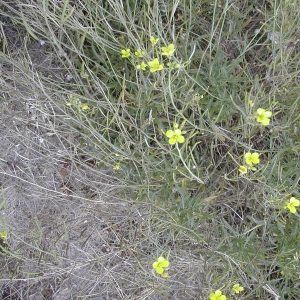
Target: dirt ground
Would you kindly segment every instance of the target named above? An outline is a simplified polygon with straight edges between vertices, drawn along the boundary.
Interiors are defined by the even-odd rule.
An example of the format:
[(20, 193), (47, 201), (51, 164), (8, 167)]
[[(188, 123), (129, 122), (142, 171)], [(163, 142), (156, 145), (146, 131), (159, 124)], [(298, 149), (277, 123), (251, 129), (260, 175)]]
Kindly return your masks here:
[[(1, 61), (0, 153), (0, 185), (2, 190), (0, 213), (0, 231), (6, 231), (8, 235), (7, 243), (1, 255), (0, 299), (54, 299), (78, 299), (87, 297), (91, 299), (120, 299), (118, 287), (114, 290), (112, 286), (114, 279), (107, 275), (113, 267), (115, 273), (120, 268), (125, 269), (131, 266), (124, 253), (114, 251), (120, 243), (121, 225), (137, 215), (134, 211), (130, 217), (130, 210), (117, 197), (117, 185), (111, 177), (111, 170), (95, 168), (94, 162), (78, 150), (79, 140), (68, 127), (59, 121), (58, 113), (47, 99), (45, 91), (38, 88), (36, 83), (41, 76), (63, 80), (66, 73), (65, 69), (61, 68), (55, 58), (55, 54), (48, 51), (41, 41), (30, 40), (25, 42), (28, 37), (27, 33), (6, 24), (4, 27), (9, 45), (6, 59)], [(108, 260), (103, 260), (106, 254)]]
[[(3, 253), (0, 258), (2, 267), (0, 285), (2, 299), (76, 299), (90, 295), (88, 299), (120, 299), (118, 293), (112, 290), (103, 268), (108, 264), (123, 268), (126, 260), (118, 254), (110, 255), (119, 243), (119, 232), (118, 228), (120, 223), (129, 218), (127, 208), (126, 213), (115, 194), (116, 189), (107, 170), (95, 170), (92, 162), (77, 152), (76, 139), (62, 124), (56, 123), (54, 119), (42, 114), (36, 105), (19, 96), (25, 92), (18, 89), (16, 95), (3, 99), (0, 136), (0, 181), (2, 192), (0, 216), (1, 231), (6, 230), (8, 234), (8, 247), (11, 251), (11, 255)], [(96, 261), (95, 257), (107, 254), (110, 258), (105, 262)], [(37, 103), (44, 103), (38, 100), (36, 94), (28, 95), (28, 99), (33, 99)], [(55, 134), (59, 125), (60, 135)]]

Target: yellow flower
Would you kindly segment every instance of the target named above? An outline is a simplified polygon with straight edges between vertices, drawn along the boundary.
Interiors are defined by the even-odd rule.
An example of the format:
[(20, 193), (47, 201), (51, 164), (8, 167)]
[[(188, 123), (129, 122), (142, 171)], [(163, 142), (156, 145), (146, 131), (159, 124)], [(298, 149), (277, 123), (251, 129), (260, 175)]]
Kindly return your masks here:
[(163, 47), (161, 48), (162, 52), (161, 54), (166, 56), (170, 59), (173, 54), (175, 50), (174, 44), (169, 44), (168, 47)]
[(244, 290), (244, 288), (238, 284), (234, 284), (232, 288), (232, 294), (236, 294), (235, 293), (237, 294)]
[(119, 170), (120, 169), (120, 165), (118, 162), (114, 167), (113, 165), (113, 170)]
[(90, 107), (86, 104), (80, 104), (80, 108), (83, 110), (88, 110), (89, 108)]
[(141, 62), (141, 64), (136, 65), (136, 68), (142, 70), (146, 70), (147, 64), (143, 62)]
[(0, 238), (5, 242), (7, 239), (7, 232), (6, 231), (2, 231), (1, 233), (0, 231)]
[(246, 152), (248, 153), (245, 153), (244, 157), (247, 165), (258, 164), (260, 161), (259, 157), (259, 153), (253, 152), (255, 153)]
[(145, 52), (140, 49), (138, 49), (135, 51), (135, 55), (140, 58), (144, 58), (143, 57), (145, 54)]
[(169, 267), (169, 261), (164, 258), (165, 257), (159, 256), (161, 257), (158, 257), (157, 261), (155, 261), (152, 265), (153, 269), (155, 270), (158, 275), (159, 273), (162, 277), (166, 277), (169, 275), (163, 271)]
[(165, 134), (169, 139), (168, 141), (170, 145), (173, 145), (178, 142), (179, 143), (183, 143), (185, 140), (184, 135), (183, 137), (181, 129), (175, 129), (173, 130), (168, 130)]
[(289, 209), (291, 213), (296, 213), (296, 207), (300, 206), (300, 201), (294, 197), (291, 197), (289, 201), (290, 202), (286, 204), (285, 207), (285, 208)]
[(266, 111), (265, 109), (259, 108), (258, 108), (256, 112), (256, 121), (260, 123), (265, 126), (269, 125), (270, 121), (270, 119), (268, 119), (272, 116), (272, 112), (270, 111)]
[(254, 106), (254, 102), (252, 100), (248, 100), (248, 103), (250, 107), (253, 107)]
[(158, 71), (163, 69), (163, 64), (160, 64), (158, 58), (153, 59), (152, 61), (148, 62), (148, 64), (150, 68), (150, 72), (153, 72)]
[(68, 98), (71, 100), (68, 102), (66, 102), (66, 105), (70, 107), (71, 106), (74, 104), (80, 103), (80, 99), (79, 98), (74, 96), (70, 94), (69, 93)]
[(150, 37), (150, 41), (153, 47), (159, 40), (159, 38), (156, 38), (152, 36)]
[(247, 173), (248, 168), (245, 166), (243, 166), (241, 165), (238, 170), (239, 170), (240, 174), (243, 175)]
[(126, 58), (130, 56), (130, 50), (128, 47), (127, 49), (123, 49), (121, 50), (121, 54), (122, 58)]
[(209, 299), (212, 300), (226, 300), (227, 298), (226, 296), (222, 294), (221, 290), (216, 290), (215, 292), (210, 294)]
[(172, 62), (167, 63), (167, 66), (171, 69), (176, 69), (180, 67), (180, 64), (174, 61)]

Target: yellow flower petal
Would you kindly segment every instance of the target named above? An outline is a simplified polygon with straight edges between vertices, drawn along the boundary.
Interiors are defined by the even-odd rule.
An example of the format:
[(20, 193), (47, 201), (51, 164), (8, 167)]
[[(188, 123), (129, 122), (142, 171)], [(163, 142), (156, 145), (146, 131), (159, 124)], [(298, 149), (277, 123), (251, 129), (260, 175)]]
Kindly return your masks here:
[(166, 137), (170, 138), (174, 136), (175, 134), (176, 133), (172, 130), (168, 130), (165, 135), (166, 135)]
[(296, 213), (296, 208), (293, 206), (289, 204), (288, 203), (287, 207), (290, 211), (292, 213)]
[(259, 158), (259, 154), (257, 153), (252, 153), (252, 163), (257, 164), (260, 162)]
[(173, 137), (169, 139), (168, 142), (170, 145), (174, 145), (176, 142), (177, 141), (175, 137)]
[(264, 115), (266, 118), (270, 118), (272, 116), (272, 112), (271, 111), (268, 111), (264, 112)]
[(151, 42), (153, 46), (159, 41), (159, 38), (156, 38), (152, 36), (150, 38), (150, 42)]
[(247, 173), (247, 167), (243, 166), (240, 166), (238, 170), (239, 170), (240, 174), (242, 175)]
[(180, 129), (175, 129), (174, 132), (176, 135), (181, 135), (182, 133)]
[(165, 270), (161, 267), (156, 267), (155, 270), (158, 274), (162, 274), (164, 271)]
[(169, 264), (170, 263), (166, 260), (161, 262), (160, 261), (160, 266), (164, 268), (168, 268)]
[(246, 163), (246, 164), (251, 165), (252, 164), (251, 157), (252, 157), (250, 152), (247, 152), (244, 156)]
[(262, 115), (265, 111), (264, 109), (260, 108), (259, 109), (258, 107), (257, 112), (258, 115)]
[(293, 203), (294, 206), (300, 206), (300, 201), (294, 197), (291, 197), (290, 199), (290, 203)]
[(185, 139), (184, 136), (181, 135), (177, 137), (177, 142), (180, 143), (184, 143)]
[(261, 124), (265, 126), (269, 125), (270, 121), (270, 119), (266, 118), (262, 118), (259, 122), (263, 123)]

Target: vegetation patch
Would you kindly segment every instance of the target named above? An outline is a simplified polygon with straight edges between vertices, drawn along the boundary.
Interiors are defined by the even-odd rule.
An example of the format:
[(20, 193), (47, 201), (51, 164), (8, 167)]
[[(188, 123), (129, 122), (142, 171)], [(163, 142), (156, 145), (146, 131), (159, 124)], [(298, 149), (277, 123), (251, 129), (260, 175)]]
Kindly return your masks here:
[[(14, 4), (2, 0), (0, 15), (0, 39), (2, 114), (6, 121), (1, 126), (3, 145), (12, 145), (0, 161), (2, 196), (0, 203), (0, 253), (3, 264), (3, 296), (21, 300), (32, 295), (45, 299), (89, 298), (94, 299), (300, 299), (299, 273), (300, 221), (299, 161), (300, 103), (299, 89), (300, 7), (297, 0), (261, 1), (228, 0), (216, 1), (176, 0), (121, 1), (113, 0), (59, 1), (49, 0), (38, 3), (17, 0)], [(17, 195), (23, 195), (18, 207), (13, 186), (19, 188)]]

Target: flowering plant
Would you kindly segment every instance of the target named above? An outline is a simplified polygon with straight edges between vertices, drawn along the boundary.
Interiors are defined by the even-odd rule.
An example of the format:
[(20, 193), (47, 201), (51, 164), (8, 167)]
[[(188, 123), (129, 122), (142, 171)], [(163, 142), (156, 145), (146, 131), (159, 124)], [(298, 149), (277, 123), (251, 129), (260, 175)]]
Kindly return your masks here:
[(241, 175), (243, 175), (247, 173), (248, 169), (246, 166), (241, 165), (238, 170), (239, 171)]
[(163, 69), (163, 64), (160, 64), (159, 60), (157, 59), (159, 58), (156, 58), (152, 60), (153, 61), (148, 62), (148, 66), (150, 67), (150, 72), (153, 72), (158, 71)]
[(300, 206), (300, 201), (294, 197), (291, 197), (289, 201), (285, 206), (285, 208), (289, 209), (291, 213), (296, 213), (297, 209), (296, 211), (296, 207)]
[(262, 108), (258, 108), (256, 112), (256, 121), (260, 123), (265, 126), (269, 125), (270, 121), (270, 117), (272, 116), (272, 112), (270, 111), (266, 111), (266, 110)]
[(185, 140), (184, 136), (182, 134), (184, 133), (181, 131), (182, 130), (177, 128), (177, 129), (172, 130), (168, 130), (165, 134), (169, 139), (168, 141), (170, 145), (173, 145), (177, 143), (183, 143)]
[(159, 39), (152, 36), (150, 37), (150, 41), (153, 47), (159, 40)]
[(225, 300), (228, 298), (224, 295), (223, 295), (221, 290), (216, 290), (215, 292), (210, 294), (209, 299), (212, 300)]
[(147, 64), (143, 62), (139, 63), (141, 64), (136, 65), (136, 69), (142, 70), (145, 71), (147, 66)]
[(251, 166), (253, 164), (259, 164), (260, 160), (259, 157), (259, 153), (255, 152), (253, 153), (247, 152), (247, 154), (246, 152), (244, 156), (246, 163), (246, 164)]
[(131, 51), (128, 47), (127, 49), (123, 49), (119, 52), (121, 52), (121, 56), (122, 58), (126, 58), (130, 56), (131, 52)]
[(157, 274), (161, 275), (163, 277), (168, 277), (168, 275), (165, 271), (169, 266), (169, 261), (164, 258), (165, 257), (159, 256), (161, 257), (158, 257), (157, 261), (155, 261), (152, 265), (153, 269), (155, 270)]
[(238, 294), (245, 289), (237, 283), (238, 284), (234, 284), (232, 288), (232, 294)]
[(145, 54), (145, 52), (140, 49), (137, 49), (134, 54), (139, 58), (143, 58), (143, 57)]
[(168, 47), (163, 47), (161, 48), (162, 52), (161, 54), (168, 57), (170, 59), (173, 54), (175, 50), (175, 48), (174, 44), (169, 44)]

